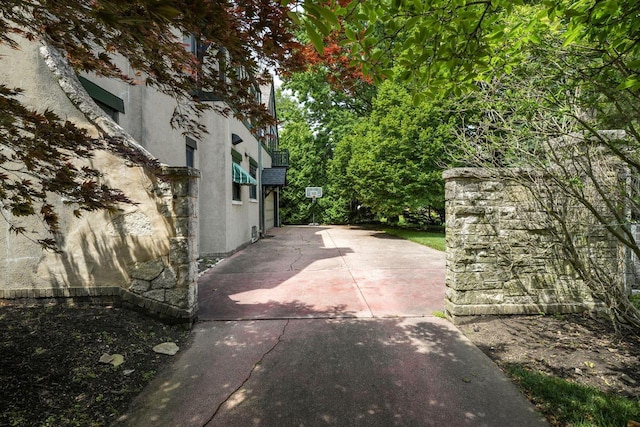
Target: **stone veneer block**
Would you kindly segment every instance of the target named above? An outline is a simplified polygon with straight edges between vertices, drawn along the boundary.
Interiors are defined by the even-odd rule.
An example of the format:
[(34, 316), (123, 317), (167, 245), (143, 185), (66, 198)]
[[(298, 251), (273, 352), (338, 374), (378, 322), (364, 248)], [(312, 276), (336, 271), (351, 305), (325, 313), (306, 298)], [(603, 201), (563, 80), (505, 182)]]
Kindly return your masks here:
[[(580, 312), (598, 306), (585, 284), (576, 278), (576, 274), (555, 250), (555, 240), (546, 227), (548, 216), (534, 202), (529, 191), (511, 177), (520, 173), (540, 177), (541, 173), (513, 170), (460, 168), (444, 171), (447, 244), (446, 311), (451, 317), (481, 315)], [(600, 227), (594, 226), (589, 236), (591, 247), (597, 247), (601, 262), (617, 263), (618, 258), (617, 243)]]

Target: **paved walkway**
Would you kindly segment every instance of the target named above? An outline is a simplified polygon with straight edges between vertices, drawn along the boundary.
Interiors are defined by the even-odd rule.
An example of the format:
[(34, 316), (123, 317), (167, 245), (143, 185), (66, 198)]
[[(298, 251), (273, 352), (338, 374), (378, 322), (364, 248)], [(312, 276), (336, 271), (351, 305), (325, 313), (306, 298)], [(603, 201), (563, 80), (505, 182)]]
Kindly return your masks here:
[(190, 346), (180, 352), (172, 367), (159, 375), (138, 398), (117, 425), (138, 426), (480, 426), (542, 426), (547, 425), (497, 367), (448, 322), (432, 315), (443, 310), (445, 257), (443, 253), (375, 231), (346, 227), (286, 227), (269, 231), (270, 236), (225, 260), (202, 277), (199, 289), (200, 313)]

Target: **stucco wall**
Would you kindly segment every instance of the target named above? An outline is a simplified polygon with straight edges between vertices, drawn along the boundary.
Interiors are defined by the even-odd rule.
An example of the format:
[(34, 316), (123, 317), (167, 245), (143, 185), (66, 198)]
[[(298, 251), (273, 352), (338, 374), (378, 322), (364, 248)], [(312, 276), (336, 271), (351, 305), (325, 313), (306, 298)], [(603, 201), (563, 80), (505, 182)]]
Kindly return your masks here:
[[(0, 266), (5, 274), (0, 279), (0, 298), (98, 297), (119, 299), (144, 308), (150, 312), (176, 318), (192, 319), (197, 311), (197, 277), (196, 248), (198, 171), (185, 168), (147, 167), (109, 152), (96, 152), (91, 165), (103, 172), (106, 183), (123, 190), (137, 205), (123, 205), (121, 211), (115, 214), (103, 212), (86, 213), (78, 219), (73, 216), (70, 208), (64, 208), (61, 197), (53, 200), (61, 213), (60, 233), (56, 237), (61, 253), (46, 252), (27, 238), (45, 234), (43, 226), (33, 218), (24, 223), (34, 233), (28, 236), (16, 235), (10, 232), (7, 224), (3, 222), (0, 240)], [(153, 158), (134, 139), (104, 115), (88, 96), (62, 57), (36, 43), (22, 41), (20, 50), (1, 49), (0, 77), (6, 85), (24, 88), (23, 103), (40, 111), (48, 109), (86, 129), (94, 136), (107, 135), (114, 137), (142, 157)]]
[[(454, 169), (445, 172), (446, 220), (447, 238), (446, 310), (452, 317), (489, 314), (518, 314), (578, 312), (594, 308), (597, 304), (584, 284), (579, 279), (563, 255), (557, 240), (549, 230), (549, 218), (532, 196), (531, 191), (516, 178), (513, 171), (481, 169)], [(584, 239), (576, 239), (576, 245), (585, 244), (598, 249), (597, 260), (614, 271), (618, 268), (621, 252), (617, 243), (594, 221), (580, 226), (589, 230), (588, 242)], [(580, 212), (580, 206), (568, 206), (569, 211)]]
[[(161, 162), (173, 166), (186, 166), (185, 137), (180, 130), (172, 127), (170, 121), (177, 104), (172, 98), (148, 87), (143, 84), (137, 85), (129, 85), (119, 80), (103, 78), (88, 74), (84, 74), (85, 77), (124, 101), (125, 112), (118, 115), (118, 124), (142, 146)], [(125, 61), (118, 61), (118, 65), (129, 74), (134, 74)]]
[[(242, 203), (232, 202), (231, 163), (231, 134), (238, 134), (244, 141), (233, 148), (243, 155), (242, 167), (249, 171), (249, 162), (245, 154), (257, 161), (264, 160), (270, 165), (270, 159), (263, 148), (262, 159), (258, 154), (258, 141), (242, 122), (232, 117), (224, 117), (213, 109), (202, 113), (200, 122), (208, 131), (196, 139), (195, 165), (201, 172), (199, 207), (199, 253), (203, 256), (226, 256), (252, 241), (251, 227), (259, 227), (259, 197), (254, 200), (249, 199), (248, 187), (242, 187)], [(92, 75), (85, 75), (89, 80), (124, 100), (125, 114), (119, 114), (119, 122), (140, 144), (161, 161), (172, 166), (182, 166), (186, 165), (185, 136), (169, 125), (176, 102), (168, 97), (143, 85), (133, 86), (111, 79), (100, 78)], [(118, 65), (127, 72), (131, 71), (125, 61), (119, 61)], [(222, 109), (224, 105), (220, 104), (216, 106)]]
[[(207, 185), (201, 185), (199, 202), (200, 214), (200, 244), (199, 251), (201, 255), (206, 255), (224, 251), (226, 244), (225, 223), (227, 216), (227, 205), (231, 200), (231, 188), (228, 184), (231, 167), (230, 160), (231, 134), (227, 122), (220, 117), (209, 115), (203, 118), (203, 124), (207, 126), (208, 132), (206, 141), (199, 141), (197, 152), (201, 166), (202, 182)], [(214, 141), (225, 141), (222, 143), (214, 143)]]
[[(201, 166), (202, 179), (200, 203), (200, 242), (199, 251), (202, 256), (225, 256), (250, 243), (252, 239), (251, 233), (252, 227), (259, 227), (259, 197), (251, 200), (248, 186), (241, 186), (241, 202), (234, 201), (232, 197), (232, 186), (231, 173), (233, 160), (231, 154), (232, 148), (242, 155), (241, 166), (248, 172), (250, 168), (249, 157), (259, 162), (258, 141), (243, 123), (231, 117), (224, 117), (217, 114), (208, 114), (203, 117), (203, 123), (209, 131), (198, 144), (198, 153)], [(244, 141), (234, 146), (231, 144), (232, 133), (237, 135)]]

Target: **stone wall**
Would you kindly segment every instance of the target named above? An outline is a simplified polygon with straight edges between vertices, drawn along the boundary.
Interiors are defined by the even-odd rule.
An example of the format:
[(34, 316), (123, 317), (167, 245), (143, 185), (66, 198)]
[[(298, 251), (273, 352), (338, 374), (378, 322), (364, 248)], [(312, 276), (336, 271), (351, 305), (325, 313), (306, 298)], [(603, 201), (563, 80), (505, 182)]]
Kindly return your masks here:
[(43, 300), (69, 298), (82, 300), (120, 302), (159, 316), (191, 322), (197, 312), (197, 205), (199, 173), (196, 169), (158, 165), (151, 155), (95, 105), (61, 55), (36, 43), (21, 40), (19, 51), (0, 47), (3, 57), (0, 78), (6, 85), (24, 88), (21, 102), (38, 110), (49, 109), (88, 131), (91, 136), (117, 139), (132, 155), (126, 156), (104, 151), (95, 152), (90, 165), (103, 173), (102, 179), (110, 186), (121, 189), (134, 204), (121, 205), (119, 212), (88, 212), (77, 218), (64, 198), (52, 195), (51, 200), (60, 214), (60, 231), (55, 237), (60, 253), (45, 251), (34, 241), (47, 232), (37, 218), (11, 218), (9, 212), (1, 212), (10, 220), (19, 221), (29, 232), (25, 235), (13, 234), (6, 222), (1, 222), (0, 243), (0, 298), (7, 300)]
[[(462, 168), (445, 171), (447, 249), (446, 310), (450, 317), (491, 314), (515, 314), (579, 312), (592, 309), (598, 304), (565, 257), (558, 239), (552, 231), (550, 217), (535, 199), (542, 197), (554, 197), (553, 187), (546, 187), (545, 194), (532, 194), (530, 187), (523, 185), (516, 172), (501, 170)], [(575, 220), (584, 234), (576, 239), (576, 245), (582, 248), (598, 248), (595, 257), (604, 268), (619, 272), (620, 247), (595, 221), (588, 223), (578, 215)], [(570, 200), (553, 200), (564, 211), (573, 215), (582, 212), (578, 206), (569, 206)]]
[[(121, 288), (129, 292), (120, 291), (120, 296), (126, 301), (160, 314), (176, 318), (193, 318), (197, 310), (197, 220), (198, 172), (190, 168), (165, 167), (154, 190), (159, 199), (159, 211), (165, 219), (172, 232), (169, 238), (168, 253), (151, 260), (129, 264), (127, 268), (127, 274), (130, 280), (129, 288)], [(128, 227), (126, 221), (118, 221), (118, 233), (122, 238), (131, 233), (134, 227)], [(135, 218), (131, 218), (131, 225), (140, 222)]]
[[(197, 202), (197, 171), (184, 168), (165, 168), (148, 190), (154, 204), (143, 203), (127, 208), (116, 214), (94, 213), (76, 219), (62, 207), (64, 230), (58, 238), (60, 253), (46, 252), (20, 235), (5, 234), (0, 244), (7, 253), (1, 263), (5, 266), (5, 278), (0, 285), (0, 300), (27, 300), (71, 298), (81, 301), (102, 302), (123, 302), (159, 316), (190, 321), (197, 313), (197, 212), (194, 208)], [(38, 227), (33, 221), (31, 227)]]
[[(635, 255), (631, 249), (627, 248), (626, 252), (625, 267), (625, 286), (627, 291), (635, 295), (640, 295), (640, 259)], [(640, 242), (640, 224), (631, 224), (631, 231), (636, 242)]]

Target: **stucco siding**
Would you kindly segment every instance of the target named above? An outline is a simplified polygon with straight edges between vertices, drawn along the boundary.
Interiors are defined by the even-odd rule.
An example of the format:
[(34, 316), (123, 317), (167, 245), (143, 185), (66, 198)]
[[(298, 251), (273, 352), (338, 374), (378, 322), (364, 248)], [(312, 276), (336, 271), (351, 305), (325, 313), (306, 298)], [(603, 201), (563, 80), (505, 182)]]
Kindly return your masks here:
[[(263, 232), (274, 225), (274, 217), (272, 196), (261, 205), (262, 185), (258, 182), (257, 197), (250, 199), (249, 186), (242, 186), (242, 199), (240, 203), (232, 201), (233, 187), (231, 176), (232, 161), (231, 154), (231, 134), (237, 134), (244, 141), (232, 147), (242, 155), (241, 165), (245, 170), (250, 171), (249, 157), (263, 168), (271, 166), (271, 158), (245, 124), (232, 117), (225, 117), (212, 110), (204, 113), (200, 120), (208, 131), (196, 140), (195, 165), (201, 173), (197, 228), (199, 236), (198, 252), (203, 255), (214, 254), (228, 254), (251, 242), (254, 236), (251, 231)], [(124, 113), (118, 113), (118, 124), (142, 147), (163, 163), (173, 166), (186, 166), (185, 137), (179, 129), (172, 129), (170, 121), (176, 105), (176, 101), (143, 84), (130, 85), (115, 79), (107, 79), (86, 73), (82, 76), (124, 101)], [(50, 109), (58, 112), (61, 116), (89, 129), (95, 131), (83, 113), (73, 106), (62, 91), (52, 91), (51, 87), (58, 82), (38, 52), (36, 44), (23, 43), (23, 49), (17, 53), (0, 45), (0, 51), (12, 55), (12, 66), (0, 69), (1, 80), (15, 86), (29, 89), (22, 97), (41, 110)], [(126, 62), (120, 58), (116, 63), (126, 74), (135, 75)], [(261, 218), (260, 210), (264, 208), (264, 217)], [(261, 230), (261, 219), (265, 230)]]
[(266, 231), (275, 226), (275, 202), (276, 198), (275, 192), (271, 192), (265, 199), (265, 231)]
[[(3, 212), (4, 216), (29, 230), (29, 235), (15, 235), (4, 220), (0, 225), (0, 265), (4, 274), (0, 280), (0, 298), (101, 297), (116, 297), (158, 314), (191, 319), (197, 308), (197, 267), (195, 255), (197, 211), (192, 208), (197, 198), (197, 171), (185, 168), (149, 167), (110, 152), (96, 151), (89, 165), (103, 173), (102, 180), (111, 186), (120, 189), (137, 204), (119, 206), (120, 210), (114, 213), (102, 211), (85, 213), (78, 219), (72, 214), (73, 207), (63, 205), (64, 197), (50, 195), (60, 217), (59, 232), (55, 237), (60, 253), (43, 251), (33, 240), (47, 237), (47, 232), (37, 217), (11, 218), (10, 212)], [(25, 105), (40, 111), (47, 109), (83, 128), (94, 137), (113, 136), (141, 157), (151, 160), (150, 154), (137, 144), (134, 139), (108, 118), (91, 101), (73, 72), (60, 54), (37, 43), (21, 41), (20, 50), (7, 50), (0, 46), (0, 54), (4, 55), (0, 75), (4, 84), (25, 89), (20, 101)], [(149, 264), (157, 274), (149, 275)]]
[(208, 134), (198, 144), (197, 155), (199, 159), (202, 182), (199, 204), (200, 208), (200, 246), (199, 251), (201, 255), (206, 255), (226, 252), (226, 223), (228, 215), (227, 211), (232, 197), (230, 183), (231, 166), (230, 149), (230, 132), (227, 121), (221, 117), (207, 114), (202, 123), (207, 126)]

